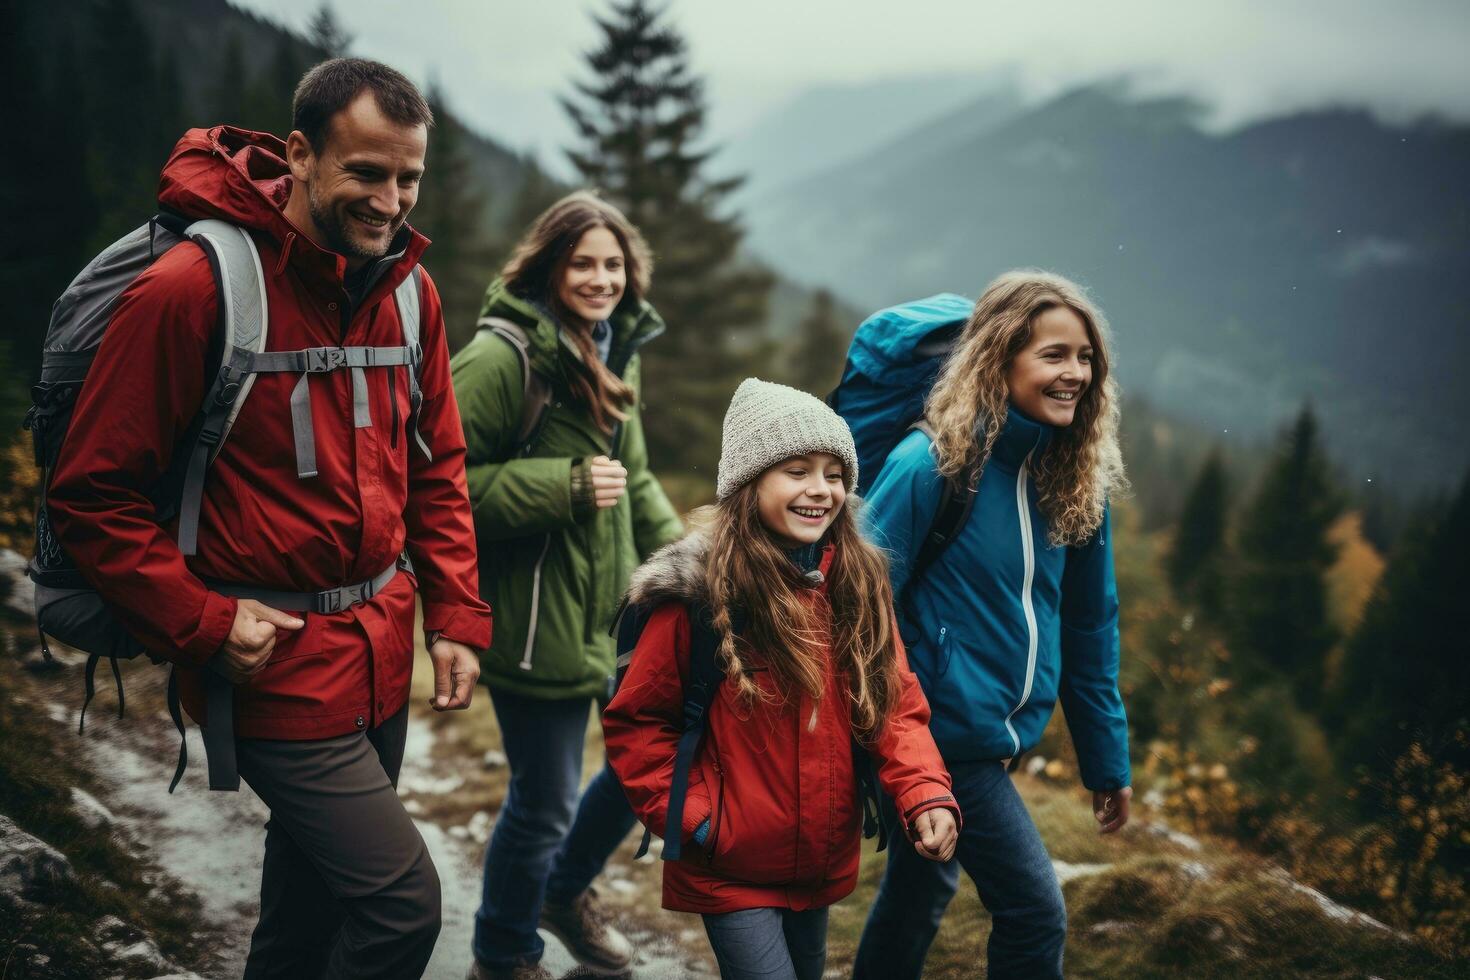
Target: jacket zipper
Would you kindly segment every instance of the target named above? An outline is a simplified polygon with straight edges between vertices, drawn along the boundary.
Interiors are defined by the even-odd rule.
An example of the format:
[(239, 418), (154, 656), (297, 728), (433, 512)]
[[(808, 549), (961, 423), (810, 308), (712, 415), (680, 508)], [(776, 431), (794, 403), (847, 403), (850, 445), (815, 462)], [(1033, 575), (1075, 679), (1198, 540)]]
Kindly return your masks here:
[(548, 533), (533, 570), (531, 601), (531, 615), (522, 659), (519, 664), (520, 669), (528, 671), (532, 669), (532, 660), (539, 615), (539, 596), (543, 566), (551, 541), (551, 534)]
[(1016, 495), (1021, 535), (1024, 569), (1022, 592), (1022, 606), (1028, 628), (1028, 651), (1026, 672), (1022, 695), (1018, 703), (1005, 719), (1005, 726), (1012, 740), (1015, 754), (1020, 753), (1020, 741), (1012, 722), (1013, 718), (1027, 703), (1032, 692), (1038, 648), (1038, 631), (1032, 595), (1035, 561), (1032, 527), (1026, 490), (1030, 459), (1035, 449), (1026, 456), (1018, 472)]

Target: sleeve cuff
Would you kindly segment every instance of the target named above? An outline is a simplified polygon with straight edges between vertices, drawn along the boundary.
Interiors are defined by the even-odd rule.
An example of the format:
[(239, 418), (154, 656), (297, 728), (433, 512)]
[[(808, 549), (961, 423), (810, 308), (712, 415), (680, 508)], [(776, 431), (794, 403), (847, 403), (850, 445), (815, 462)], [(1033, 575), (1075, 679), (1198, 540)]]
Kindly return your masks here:
[(238, 600), (209, 590), (206, 596), (198, 630), (193, 639), (182, 648), (175, 659), (194, 666), (202, 666), (215, 656), (229, 636), (233, 626), (238, 606)]
[(434, 639), (447, 638), (478, 651), (489, 649), (493, 632), (493, 618), (488, 612), (484, 614), (458, 607), (446, 607), (433, 608), (425, 606), (424, 625), (426, 645), (431, 646), (430, 634), (440, 634)]
[(956, 823), (962, 825), (962, 817), (958, 804), (949, 788), (937, 783), (927, 783), (907, 793), (895, 804), (905, 832), (910, 840), (918, 839), (913, 829), (914, 822), (918, 816), (929, 810), (943, 808), (951, 810), (955, 815)]
[(686, 798), (684, 810), (682, 816), (682, 830), (686, 838), (692, 838), (700, 825), (711, 819), (712, 815), (712, 805), (706, 793), (697, 794), (692, 791)]
[(1093, 791), (1113, 792), (1131, 785), (1131, 774), (1130, 770), (1124, 770), (1121, 775), (1114, 775), (1099, 779), (1089, 778), (1084, 778), (1083, 783), (1086, 789)]
[(591, 460), (584, 458), (572, 459), (570, 478), (570, 498), (572, 518), (579, 523), (590, 518), (596, 511), (596, 499), (591, 472)]

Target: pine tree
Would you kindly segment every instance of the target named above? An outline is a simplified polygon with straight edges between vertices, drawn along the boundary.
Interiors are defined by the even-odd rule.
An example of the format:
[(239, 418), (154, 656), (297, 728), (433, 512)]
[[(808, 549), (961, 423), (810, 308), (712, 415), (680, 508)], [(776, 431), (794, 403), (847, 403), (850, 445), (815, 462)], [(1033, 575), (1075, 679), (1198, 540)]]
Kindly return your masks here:
[(8, 383), (0, 387), (0, 432), (15, 433), (29, 400), (29, 387), (39, 375), (40, 355), (53, 302), (88, 257), (86, 235), (96, 221), (96, 204), (82, 147), (87, 146), (88, 128), (85, 124), (85, 95), (74, 36), (64, 31), (50, 49), (40, 49), (35, 42), (38, 15), (31, 4), (7, 0), (2, 10), (6, 26), (0, 41), (0, 87), (11, 95), (7, 125), (10, 150), (0, 155), (0, 204), (19, 233), (11, 234), (0, 247), (0, 289), (6, 297), (6, 326), (0, 333), (0, 374)]
[(1381, 767), (1417, 741), (1436, 756), (1450, 759), (1465, 767), (1470, 761), (1453, 736), (1470, 725), (1470, 644), (1462, 627), (1465, 582), (1470, 581), (1470, 479), (1468, 475), (1451, 503), (1419, 518), (1412, 529), (1406, 530), (1356, 633), (1347, 644), (1325, 717), (1343, 766)]
[(1304, 409), (1287, 434), (1242, 522), (1238, 538), (1239, 570), (1232, 596), (1232, 626), (1238, 663), (1247, 674), (1277, 674), (1288, 680), (1301, 706), (1311, 708), (1319, 704), (1325, 679), (1325, 658), (1337, 636), (1327, 617), (1324, 577), (1336, 555), (1326, 533), (1342, 508), (1320, 446), (1316, 420), (1309, 407)]
[(342, 57), (348, 54), (354, 38), (343, 26), (329, 3), (324, 2), (317, 9), (308, 27), (308, 39), (312, 46), (326, 59)]
[(457, 348), (473, 334), (487, 267), (493, 262), (484, 229), (485, 197), (476, 191), (469, 157), (465, 147), (466, 131), (450, 111), (438, 84), (431, 84), (426, 96), (436, 121), (431, 133), (425, 178), (421, 186), (420, 198), (412, 214), (413, 224), (431, 238), (433, 243), (424, 259), (440, 292), (451, 349)]
[(1218, 618), (1223, 598), (1223, 575), (1227, 498), (1227, 480), (1222, 459), (1216, 450), (1203, 464), (1185, 501), (1174, 539), (1166, 559), (1165, 568), (1175, 596), (1182, 602), (1197, 604), (1206, 615)]
[(153, 42), (131, 0), (101, 0), (94, 13), (88, 54), (90, 61), (85, 77), (95, 81), (87, 99), (86, 117), (91, 122), (84, 144), (88, 162), (89, 182), (102, 210), (91, 244), (95, 253), (153, 213), (158, 175), (166, 158), (167, 147), (158, 147), (145, 129), (140, 140), (139, 120), (153, 119), (157, 108), (158, 89)]
[(758, 334), (772, 280), (768, 273), (739, 264), (736, 256), (743, 233), (736, 220), (719, 211), (743, 178), (710, 179), (702, 173), (711, 151), (699, 148), (705, 121), (703, 85), (690, 71), (684, 38), (643, 0), (613, 3), (611, 18), (597, 18), (602, 43), (586, 57), (594, 80), (575, 85), (580, 100), (562, 100), (583, 145), (567, 154), (587, 183), (598, 188), (640, 228), (655, 253), (656, 273), (650, 297), (668, 324), (668, 332), (642, 351), (644, 425), (654, 468), (694, 471), (711, 478), (719, 444), (719, 427), (732, 390), (760, 354)]
[(822, 398), (832, 390), (840, 379), (851, 334), (839, 321), (833, 296), (827, 289), (819, 289), (813, 296), (810, 312), (798, 327), (798, 335), (791, 353), (792, 363), (786, 375), (794, 378), (795, 385)]
[(257, 71), (241, 92), (239, 115), (229, 121), (244, 128), (285, 137), (291, 129), (291, 106), (295, 87), (303, 71), (296, 49), (298, 42), (289, 34), (283, 33), (278, 39), (273, 54), (263, 70)]
[(215, 78), (209, 92), (209, 104), (207, 108), (210, 124), (221, 123), (242, 128), (254, 128), (255, 120), (251, 119), (249, 92), (250, 87), (243, 45), (238, 32), (231, 31), (224, 40), (214, 61)]
[(158, 53), (155, 80), (155, 96), (152, 114), (149, 120), (152, 132), (151, 138), (159, 153), (158, 164), (160, 169), (189, 125), (177, 54), (166, 45), (161, 45)]
[(270, 120), (265, 130), (283, 136), (288, 135), (292, 128), (292, 109), (296, 87), (308, 66), (299, 47), (300, 43), (296, 37), (284, 33), (278, 40), (276, 49), (269, 66), (262, 79), (262, 83), (268, 91), (273, 106)]

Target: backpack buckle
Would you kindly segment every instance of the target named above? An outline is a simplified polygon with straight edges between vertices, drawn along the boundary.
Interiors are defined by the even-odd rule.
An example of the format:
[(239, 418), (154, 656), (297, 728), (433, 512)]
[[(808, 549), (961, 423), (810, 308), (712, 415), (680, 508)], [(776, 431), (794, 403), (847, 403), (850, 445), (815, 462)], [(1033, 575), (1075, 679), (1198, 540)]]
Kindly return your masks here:
[(322, 348), (310, 348), (305, 351), (307, 363), (306, 369), (307, 373), (329, 373), (347, 365), (348, 361), (348, 355), (346, 349), (339, 347), (326, 347)]
[(223, 409), (231, 407), (238, 396), (247, 373), (233, 368), (227, 364), (221, 367), (219, 375), (220, 383), (215, 395), (214, 400), (216, 407)]

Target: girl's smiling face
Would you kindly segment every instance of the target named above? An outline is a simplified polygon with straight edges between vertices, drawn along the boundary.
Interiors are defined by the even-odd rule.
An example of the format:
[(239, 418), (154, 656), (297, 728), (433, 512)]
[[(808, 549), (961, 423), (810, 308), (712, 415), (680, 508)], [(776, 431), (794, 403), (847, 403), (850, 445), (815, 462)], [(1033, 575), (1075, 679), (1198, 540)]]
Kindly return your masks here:
[(1057, 427), (1066, 427), (1072, 423), (1079, 403), (1092, 380), (1093, 345), (1082, 318), (1067, 306), (1053, 306), (1038, 314), (1032, 323), (1030, 340), (1015, 356), (1005, 370), (1010, 403), (1031, 419)]
[(626, 289), (627, 277), (625, 256), (616, 236), (607, 227), (594, 227), (584, 233), (574, 247), (558, 286), (558, 296), (564, 306), (576, 316), (590, 324), (609, 318)]
[(756, 489), (758, 515), (763, 525), (784, 548), (798, 547), (817, 542), (830, 526), (845, 502), (846, 490), (843, 464), (838, 457), (823, 451), (790, 458), (770, 467), (757, 478)]

